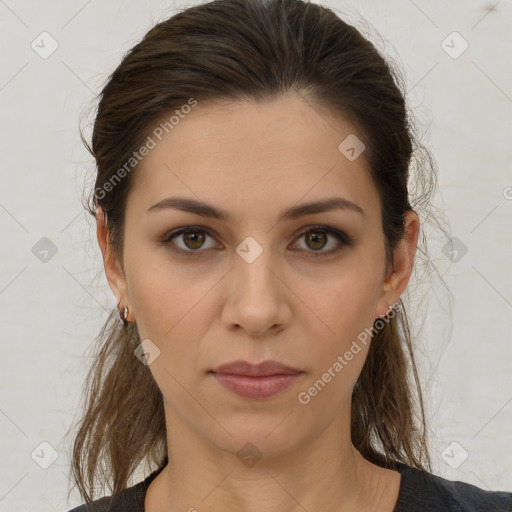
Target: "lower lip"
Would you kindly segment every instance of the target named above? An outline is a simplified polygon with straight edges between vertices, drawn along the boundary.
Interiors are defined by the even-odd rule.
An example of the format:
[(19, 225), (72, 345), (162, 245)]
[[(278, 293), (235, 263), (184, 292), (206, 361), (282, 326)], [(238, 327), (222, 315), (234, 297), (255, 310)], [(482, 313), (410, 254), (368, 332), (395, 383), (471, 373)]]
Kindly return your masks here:
[(267, 376), (256, 377), (228, 374), (212, 373), (220, 384), (237, 395), (247, 398), (252, 398), (256, 399), (269, 397), (283, 391), (292, 385), (303, 373), (287, 375), (283, 374)]

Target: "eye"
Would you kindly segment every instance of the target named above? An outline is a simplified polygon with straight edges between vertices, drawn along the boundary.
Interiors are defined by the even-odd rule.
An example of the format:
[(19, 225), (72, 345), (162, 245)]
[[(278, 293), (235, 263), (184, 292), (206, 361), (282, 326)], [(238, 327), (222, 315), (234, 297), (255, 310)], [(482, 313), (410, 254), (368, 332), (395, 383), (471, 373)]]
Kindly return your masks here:
[[(179, 229), (167, 234), (161, 241), (161, 244), (166, 245), (173, 245), (177, 247), (170, 247), (186, 256), (193, 256), (203, 245), (207, 237), (213, 238), (205, 229), (192, 226), (188, 226)], [(181, 246), (172, 240), (176, 239), (185, 246)], [(216, 246), (214, 244), (205, 248), (210, 248)]]
[[(298, 240), (305, 236), (306, 252), (313, 253), (307, 256), (317, 257), (328, 256), (341, 250), (342, 246), (348, 246), (353, 245), (352, 239), (344, 233), (336, 229), (325, 226), (313, 226), (304, 231), (299, 235)], [(329, 237), (333, 238), (338, 242), (334, 244), (334, 248), (329, 250), (321, 250), (329, 245), (328, 242)], [(295, 247), (296, 243), (292, 245)]]
[[(299, 249), (311, 253), (309, 256), (317, 257), (322, 256), (328, 256), (341, 250), (342, 246), (348, 246), (353, 245), (353, 240), (346, 234), (336, 229), (325, 226), (313, 226), (304, 231), (298, 236), (297, 240), (305, 236), (306, 249)], [(201, 227), (187, 226), (168, 233), (160, 242), (161, 245), (170, 246), (171, 249), (185, 256), (194, 256), (201, 252), (200, 249), (207, 249), (219, 247), (207, 230)], [(323, 250), (328, 244), (329, 237), (335, 239), (334, 248), (329, 250)], [(209, 245), (204, 245), (207, 238), (211, 238), (214, 242)], [(291, 247), (296, 249), (296, 242)]]

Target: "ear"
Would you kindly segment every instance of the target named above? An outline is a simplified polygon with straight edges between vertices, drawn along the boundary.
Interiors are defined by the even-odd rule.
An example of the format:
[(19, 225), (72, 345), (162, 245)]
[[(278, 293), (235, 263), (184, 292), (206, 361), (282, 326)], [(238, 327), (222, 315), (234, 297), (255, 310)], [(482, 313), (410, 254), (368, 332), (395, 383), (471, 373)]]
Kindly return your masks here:
[(418, 215), (413, 210), (408, 210), (405, 214), (405, 231), (403, 239), (398, 243), (393, 252), (393, 265), (389, 264), (391, 271), (387, 276), (382, 284), (381, 293), (376, 310), (376, 317), (380, 317), (390, 312), (388, 305), (392, 305), (397, 302), (403, 292), (406, 288), (412, 272), (417, 245), (420, 223)]
[(129, 311), (127, 320), (131, 321), (129, 317), (133, 315), (129, 306), (129, 299), (126, 280), (121, 264), (111, 245), (108, 237), (107, 222), (106, 218), (102, 209), (99, 206), (96, 210), (97, 238), (102, 254), (106, 278), (120, 308), (128, 305)]

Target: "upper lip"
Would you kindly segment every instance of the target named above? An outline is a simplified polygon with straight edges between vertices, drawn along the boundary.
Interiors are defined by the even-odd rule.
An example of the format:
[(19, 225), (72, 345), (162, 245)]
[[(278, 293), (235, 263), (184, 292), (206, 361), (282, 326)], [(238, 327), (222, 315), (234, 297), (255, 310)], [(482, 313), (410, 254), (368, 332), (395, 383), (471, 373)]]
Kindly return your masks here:
[(236, 375), (255, 376), (263, 376), (287, 374), (288, 375), (301, 373), (301, 370), (281, 363), (273, 360), (267, 360), (257, 364), (252, 364), (246, 361), (239, 360), (233, 362), (227, 363), (220, 366), (213, 370), (214, 373), (220, 373)]

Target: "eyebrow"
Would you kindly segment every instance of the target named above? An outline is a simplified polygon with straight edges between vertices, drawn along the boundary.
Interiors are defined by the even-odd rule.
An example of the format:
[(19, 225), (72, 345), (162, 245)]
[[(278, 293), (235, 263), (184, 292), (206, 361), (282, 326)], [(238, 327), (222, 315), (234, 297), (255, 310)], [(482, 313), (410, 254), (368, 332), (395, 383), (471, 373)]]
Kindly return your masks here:
[[(334, 210), (346, 210), (356, 212), (364, 216), (366, 216), (362, 208), (356, 204), (344, 198), (338, 197), (334, 197), (318, 201), (296, 205), (282, 212), (278, 220), (279, 222), (287, 220), (294, 220), (303, 216), (312, 214), (328, 212)], [(170, 197), (162, 200), (150, 207), (147, 211), (160, 211), (166, 209), (175, 209), (206, 217), (214, 218), (224, 221), (228, 221), (231, 217), (226, 211), (204, 202), (189, 198), (175, 197)]]

